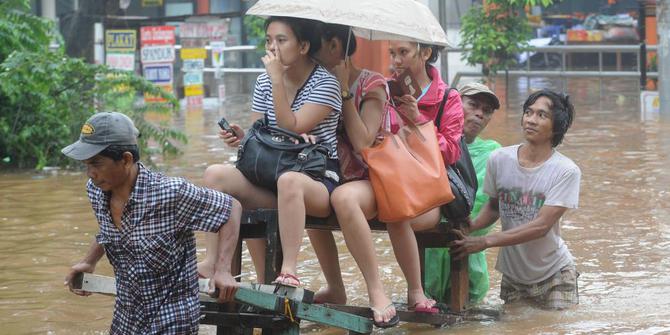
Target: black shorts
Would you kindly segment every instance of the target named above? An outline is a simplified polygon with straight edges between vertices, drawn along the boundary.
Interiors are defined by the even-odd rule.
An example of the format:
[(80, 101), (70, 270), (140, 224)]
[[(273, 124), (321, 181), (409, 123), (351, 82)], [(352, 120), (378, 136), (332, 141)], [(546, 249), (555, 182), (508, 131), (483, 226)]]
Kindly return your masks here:
[(324, 177), (321, 181), (327, 189), (330, 195), (338, 185), (339, 186), (341, 180), (339, 166), (339, 161), (332, 159), (328, 159), (326, 166), (326, 173)]

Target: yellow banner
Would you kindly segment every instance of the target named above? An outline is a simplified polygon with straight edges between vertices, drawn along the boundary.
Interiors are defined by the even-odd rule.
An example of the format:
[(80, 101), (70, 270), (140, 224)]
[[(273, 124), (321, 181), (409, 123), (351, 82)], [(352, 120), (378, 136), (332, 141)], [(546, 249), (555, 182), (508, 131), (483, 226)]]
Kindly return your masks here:
[(182, 48), (180, 53), (182, 59), (206, 59), (207, 57), (207, 53), (205, 48), (185, 48), (187, 49)]
[(203, 85), (190, 85), (184, 87), (185, 96), (195, 96), (202, 95), (204, 94), (204, 90)]
[(136, 48), (137, 39), (136, 38), (136, 30), (126, 30), (107, 30), (105, 33), (105, 42), (107, 52), (134, 52)]
[(142, 0), (142, 7), (151, 7), (162, 6), (163, 4), (163, 0)]

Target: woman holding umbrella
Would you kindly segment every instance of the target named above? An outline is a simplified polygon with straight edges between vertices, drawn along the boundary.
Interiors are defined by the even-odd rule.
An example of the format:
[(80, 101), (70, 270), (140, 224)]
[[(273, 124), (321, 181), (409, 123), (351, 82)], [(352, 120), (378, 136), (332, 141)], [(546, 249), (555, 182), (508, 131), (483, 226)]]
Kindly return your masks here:
[[(325, 68), (315, 63), (312, 57), (320, 47), (320, 40), (315, 32), (315, 21), (288, 17), (271, 17), (266, 20), (266, 54), (262, 59), (267, 72), (259, 76), (254, 89), (252, 107), (256, 119), (265, 117), (270, 126), (276, 126), (302, 135), (306, 141), (314, 143), (317, 139), (329, 149), (325, 178), (321, 181), (314, 180), (304, 173), (290, 171), (283, 173), (277, 181), (277, 194), (253, 184), (234, 166), (217, 164), (207, 168), (204, 177), (205, 184), (211, 188), (227, 192), (240, 201), (245, 209), (264, 208), (278, 208), (278, 217), (280, 236), (282, 242), (283, 262), (280, 275), (273, 282), (298, 288), (301, 284), (296, 274), (297, 258), (303, 235), (306, 215), (326, 218), (331, 212), (329, 198), (330, 194), (339, 182), (336, 129), (340, 118), (342, 101), (339, 83)], [(248, 244), (260, 282), (264, 282), (264, 241), (258, 240)], [(245, 132), (237, 125), (231, 124), (232, 132), (221, 130), (220, 136), (228, 146), (237, 148)], [(209, 277), (213, 274), (216, 254), (207, 253), (204, 261), (197, 265), (200, 276)], [(216, 238), (207, 238), (207, 250), (216, 250)]]
[[(338, 151), (341, 173), (344, 183), (336, 188), (331, 197), (331, 203), (335, 212), (349, 250), (359, 266), (367, 285), (370, 306), (373, 312), (374, 324), (378, 327), (385, 328), (397, 325), (399, 320), (392, 302), (385, 293), (380, 277), (372, 236), (367, 220), (376, 217), (376, 204), (373, 190), (367, 176), (367, 169), (359, 154), (360, 150), (371, 146), (379, 138), (381, 130), (390, 130), (390, 121), (387, 117), (387, 93), (386, 80), (381, 74), (364, 69), (359, 69), (351, 63), (350, 56), (356, 51), (356, 39), (348, 26), (333, 24), (322, 24), (320, 28), (322, 47), (314, 57), (337, 77), (343, 92), (343, 127), (338, 138)], [(311, 230), (308, 233), (329, 287), (316, 292), (315, 301), (342, 304), (346, 303), (346, 294), (341, 275), (338, 260), (338, 252), (331, 231)]]

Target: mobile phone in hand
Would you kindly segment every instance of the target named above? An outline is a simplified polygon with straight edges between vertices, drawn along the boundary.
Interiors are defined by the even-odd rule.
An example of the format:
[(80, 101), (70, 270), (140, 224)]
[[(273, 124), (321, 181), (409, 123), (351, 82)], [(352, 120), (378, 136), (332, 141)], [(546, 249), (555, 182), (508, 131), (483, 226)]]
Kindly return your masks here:
[(231, 133), (234, 135), (236, 135), (232, 128), (228, 122), (223, 116), (218, 122), (219, 127), (227, 132)]
[(409, 69), (406, 69), (394, 79), (388, 81), (389, 91), (392, 98), (396, 98), (405, 95), (411, 95), (415, 98), (419, 99), (418, 98), (421, 94), (421, 88)]

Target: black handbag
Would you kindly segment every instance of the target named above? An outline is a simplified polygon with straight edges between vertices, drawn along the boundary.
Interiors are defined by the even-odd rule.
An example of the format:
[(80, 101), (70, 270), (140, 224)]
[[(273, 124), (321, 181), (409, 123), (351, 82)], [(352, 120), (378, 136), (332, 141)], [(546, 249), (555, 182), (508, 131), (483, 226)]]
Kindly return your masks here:
[[(322, 180), (325, 174), (328, 157), (328, 148), (321, 144), (306, 143), (300, 135), (280, 128), (267, 125), (267, 120), (260, 119), (256, 121), (240, 143), (236, 165), (237, 169), (253, 184), (273, 191), (277, 190), (277, 181), (280, 175), (287, 171), (301, 172), (316, 180)], [(300, 142), (296, 144), (294, 140)]]
[[(449, 222), (463, 222), (468, 218), (472, 211), (478, 186), (476, 172), (474, 168), (464, 136), (461, 136), (460, 145), (459, 145), (461, 154), (458, 160), (453, 164), (447, 166), (447, 172), (454, 199), (447, 204), (441, 207), (442, 214)], [(453, 88), (449, 88), (446, 93), (440, 105), (437, 116), (435, 120), (438, 129), (447, 99), (450, 92)]]

